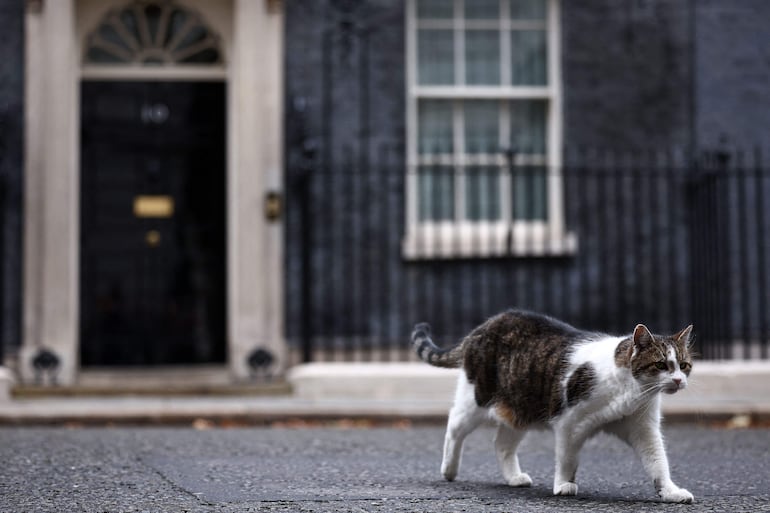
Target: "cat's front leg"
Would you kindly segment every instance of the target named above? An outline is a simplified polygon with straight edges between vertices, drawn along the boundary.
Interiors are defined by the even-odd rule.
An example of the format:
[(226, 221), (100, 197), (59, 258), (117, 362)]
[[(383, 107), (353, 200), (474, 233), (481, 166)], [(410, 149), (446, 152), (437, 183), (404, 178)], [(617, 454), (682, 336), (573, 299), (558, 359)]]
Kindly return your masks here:
[(585, 433), (572, 423), (567, 422), (563, 422), (554, 427), (555, 441), (555, 454), (556, 466), (555, 470), (553, 491), (554, 495), (577, 495), (578, 487), (575, 481), (578, 464), (578, 455), (587, 437)]
[(631, 445), (640, 458), (644, 468), (653, 481), (656, 491), (663, 501), (674, 503), (692, 503), (694, 499), (693, 495), (688, 490), (679, 487), (671, 480), (668, 460), (660, 428), (660, 420), (659, 413), (653, 413), (649, 413), (641, 418), (632, 418), (619, 430), (619, 434)]

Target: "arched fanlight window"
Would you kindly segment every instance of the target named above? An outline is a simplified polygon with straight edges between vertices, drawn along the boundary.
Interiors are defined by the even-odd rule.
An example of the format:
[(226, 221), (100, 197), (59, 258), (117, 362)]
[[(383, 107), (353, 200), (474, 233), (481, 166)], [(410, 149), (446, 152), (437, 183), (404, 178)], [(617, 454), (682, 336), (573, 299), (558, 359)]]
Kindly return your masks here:
[(85, 46), (84, 61), (89, 64), (128, 64), (143, 65), (218, 64), (222, 63), (221, 39), (209, 29), (200, 15), (178, 4), (172, 0), (135, 0), (124, 7), (109, 11), (94, 31), (88, 35)]

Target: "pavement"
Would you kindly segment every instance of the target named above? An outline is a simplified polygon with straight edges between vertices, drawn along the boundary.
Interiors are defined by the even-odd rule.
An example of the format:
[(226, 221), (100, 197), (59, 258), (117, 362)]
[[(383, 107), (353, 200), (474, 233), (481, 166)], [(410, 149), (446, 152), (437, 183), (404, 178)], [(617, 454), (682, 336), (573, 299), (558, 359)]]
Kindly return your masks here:
[[(452, 400), (457, 371), (434, 368), (421, 363), (322, 363), (302, 365), (290, 369), (285, 387), (271, 385), (272, 393), (255, 395), (252, 388), (234, 387), (224, 394), (194, 394), (166, 393), (162, 387), (155, 387), (153, 393), (135, 393), (130, 391), (122, 395), (64, 394), (40, 394), (0, 401), (0, 425), (82, 424), (89, 425), (112, 424), (187, 424), (198, 422), (220, 424), (259, 425), (291, 421), (338, 421), (342, 419), (375, 422), (406, 421), (420, 423), (444, 423)], [(663, 413), (668, 422), (728, 423), (741, 427), (770, 425), (770, 361), (730, 361), (726, 362), (700, 362), (695, 366), (687, 389), (672, 396), (664, 396)]]
[(0, 403), (0, 513), (96, 512), (100, 513), (371, 512), (595, 512), (770, 511), (770, 366), (759, 361), (699, 364), (687, 390), (664, 399), (664, 430), (673, 480), (696, 495), (694, 506), (661, 504), (635, 455), (620, 440), (601, 434), (589, 441), (581, 453), (578, 497), (552, 497), (553, 435), (548, 431), (530, 431), (520, 448), (521, 465), (534, 479), (532, 488), (516, 489), (504, 485), (497, 469), (490, 428), (482, 428), (468, 437), (458, 480), (449, 484), (439, 475), (445, 421), (457, 373), (418, 364), (316, 364), (292, 368), (285, 384), (271, 384), (268, 395), (256, 395), (243, 385), (215, 393), (156, 393), (157, 386), (118, 395), (92, 394), (76, 388), (19, 396)]
[(577, 497), (552, 497), (553, 437), (549, 431), (533, 431), (525, 437), (519, 452), (522, 468), (533, 477), (533, 487), (524, 489), (504, 486), (494, 457), (491, 429), (480, 429), (468, 437), (458, 479), (449, 484), (439, 475), (443, 427), (409, 427), (402, 425), (368, 429), (340, 428), (293, 429), (284, 427), (235, 429), (119, 427), (83, 428), (39, 427), (0, 427), (0, 510), (4, 513), (127, 513), (344, 512), (485, 512), (745, 512), (770, 511), (770, 430), (727, 430), (680, 424), (664, 429), (673, 480), (696, 496), (694, 505), (661, 504), (633, 451), (616, 439), (602, 434), (589, 441), (581, 453)]

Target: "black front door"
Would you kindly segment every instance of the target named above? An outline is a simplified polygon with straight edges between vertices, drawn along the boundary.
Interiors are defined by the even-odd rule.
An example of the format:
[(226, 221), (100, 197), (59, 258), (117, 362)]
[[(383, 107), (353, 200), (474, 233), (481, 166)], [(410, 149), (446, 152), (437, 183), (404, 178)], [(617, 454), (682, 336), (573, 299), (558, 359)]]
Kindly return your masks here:
[(225, 360), (225, 193), (225, 90), (224, 83), (162, 82), (87, 82), (81, 84), (81, 211), (80, 306), (81, 363), (85, 366), (120, 365), (155, 365), (218, 362)]

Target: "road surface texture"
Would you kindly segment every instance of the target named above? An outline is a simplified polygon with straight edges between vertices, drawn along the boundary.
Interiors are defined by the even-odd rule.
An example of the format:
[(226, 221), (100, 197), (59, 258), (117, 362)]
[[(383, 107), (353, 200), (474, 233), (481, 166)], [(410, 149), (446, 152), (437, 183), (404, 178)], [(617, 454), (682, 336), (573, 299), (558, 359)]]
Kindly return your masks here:
[(553, 435), (547, 431), (529, 433), (520, 451), (522, 466), (535, 480), (532, 489), (515, 489), (502, 485), (492, 447), (492, 430), (483, 428), (469, 437), (457, 482), (447, 483), (439, 475), (443, 432), (443, 428), (396, 426), (381, 428), (274, 428), (201, 429), (179, 428), (0, 428), (0, 512), (99, 512), (335, 512), (554, 512), (587, 511), (714, 512), (770, 511), (770, 430), (728, 430), (679, 425), (665, 429), (674, 481), (695, 494), (695, 505), (660, 504), (632, 451), (616, 439), (602, 435), (591, 440), (583, 450), (578, 474), (579, 496), (562, 498), (550, 496), (553, 468)]

